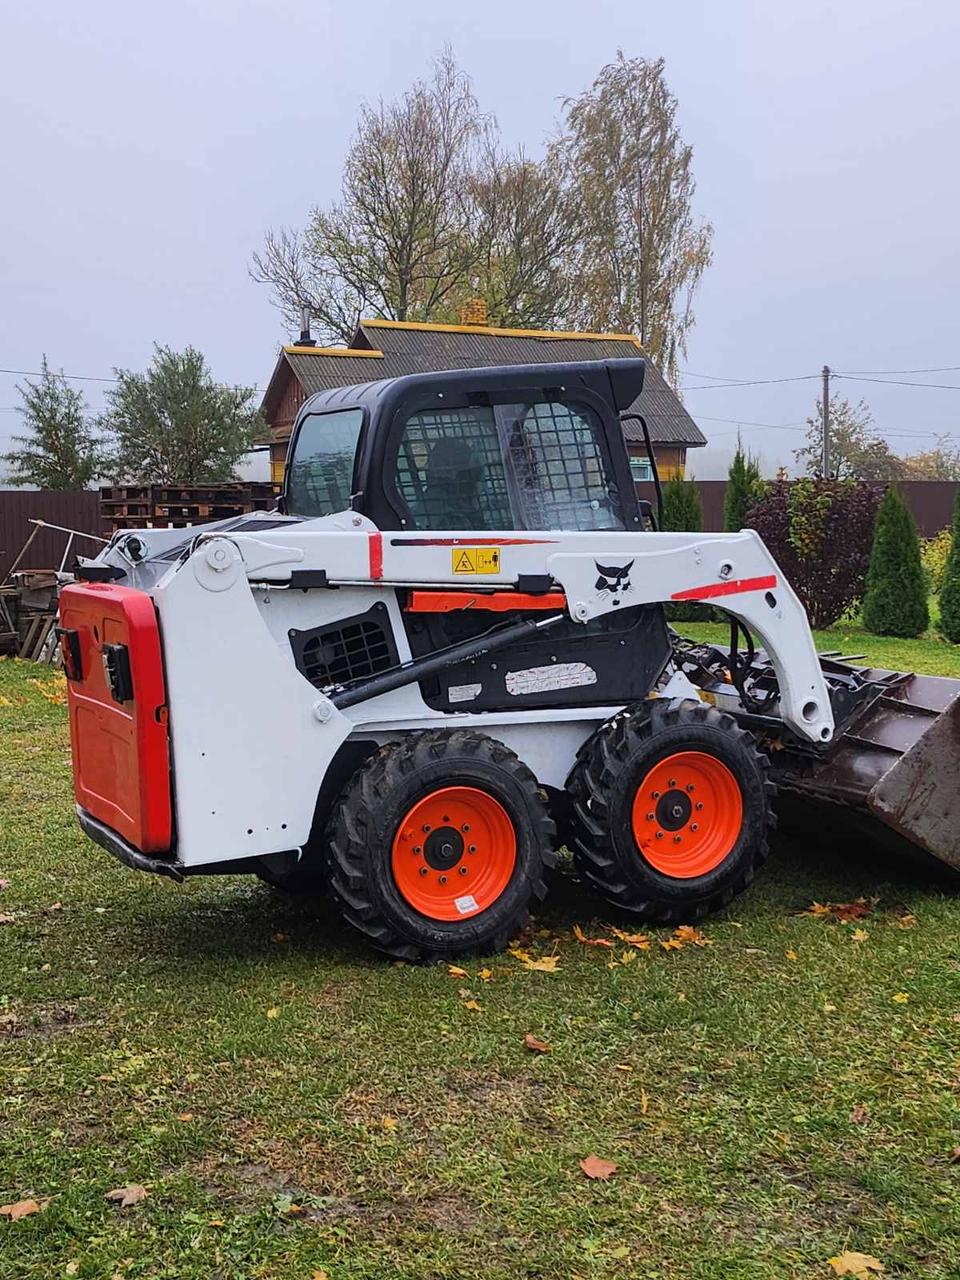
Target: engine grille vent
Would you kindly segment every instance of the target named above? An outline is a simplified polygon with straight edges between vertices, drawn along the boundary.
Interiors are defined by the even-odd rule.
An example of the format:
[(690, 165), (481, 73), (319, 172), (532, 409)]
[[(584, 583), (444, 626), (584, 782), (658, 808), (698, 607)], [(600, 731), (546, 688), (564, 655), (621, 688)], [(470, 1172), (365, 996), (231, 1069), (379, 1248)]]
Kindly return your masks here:
[(385, 608), (379, 603), (366, 613), (303, 632), (292, 631), (290, 636), (297, 668), (315, 687), (320, 688), (374, 675), (396, 665), (398, 660)]

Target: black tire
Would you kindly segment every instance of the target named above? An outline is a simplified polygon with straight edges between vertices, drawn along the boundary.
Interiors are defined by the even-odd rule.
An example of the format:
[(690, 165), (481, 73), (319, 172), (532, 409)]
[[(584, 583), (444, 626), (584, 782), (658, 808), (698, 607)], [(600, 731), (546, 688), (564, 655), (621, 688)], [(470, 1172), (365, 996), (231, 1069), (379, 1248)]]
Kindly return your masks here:
[[(379, 950), (397, 958), (427, 962), (463, 955), (502, 950), (527, 921), (529, 903), (546, 895), (545, 870), (555, 864), (555, 830), (532, 772), (502, 743), (477, 732), (459, 731), (426, 731), (389, 743), (359, 769), (345, 788), (329, 819), (326, 840), (330, 889), (346, 920)], [(516, 856), (508, 883), (490, 905), (464, 919), (439, 920), (414, 908), (398, 887), (391, 862), (395, 836), (414, 805), (448, 787), (469, 787), (487, 793), (507, 813), (516, 843)]]
[[(575, 863), (583, 879), (610, 903), (644, 920), (686, 924), (724, 906), (749, 884), (768, 855), (768, 833), (776, 825), (771, 806), (775, 788), (768, 778), (769, 762), (756, 746), (753, 736), (738, 726), (734, 718), (700, 702), (656, 699), (632, 706), (599, 729), (581, 749), (568, 783), (577, 815)], [(733, 775), (742, 805), (739, 833), (723, 859), (704, 874), (682, 876), (666, 874), (648, 861), (634, 834), (633, 808), (639, 785), (653, 768), (678, 752), (693, 752), (713, 757)], [(664, 829), (664, 847), (669, 850), (674, 837)], [(683, 842), (685, 826), (674, 829)], [(686, 812), (685, 824), (699, 815)], [(681, 822), (678, 808), (669, 810)], [(662, 802), (647, 800), (652, 807)]]

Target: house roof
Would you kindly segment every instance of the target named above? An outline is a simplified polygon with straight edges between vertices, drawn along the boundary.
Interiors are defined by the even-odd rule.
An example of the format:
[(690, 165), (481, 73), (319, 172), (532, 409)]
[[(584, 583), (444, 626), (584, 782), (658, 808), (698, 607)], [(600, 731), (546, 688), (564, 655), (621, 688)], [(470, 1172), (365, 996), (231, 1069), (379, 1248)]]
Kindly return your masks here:
[[(350, 348), (284, 347), (264, 399), (262, 409), (268, 421), (282, 391), (284, 363), (292, 372), (306, 394), (363, 381), (448, 369), (490, 367), (505, 364), (529, 364), (616, 359), (643, 353), (639, 343), (632, 335), (574, 333), (367, 319), (360, 321)], [(647, 359), (643, 391), (627, 412), (641, 414), (647, 423), (653, 444), (700, 447), (708, 441), (657, 369)], [(629, 443), (642, 443), (639, 422), (623, 421), (624, 436)]]

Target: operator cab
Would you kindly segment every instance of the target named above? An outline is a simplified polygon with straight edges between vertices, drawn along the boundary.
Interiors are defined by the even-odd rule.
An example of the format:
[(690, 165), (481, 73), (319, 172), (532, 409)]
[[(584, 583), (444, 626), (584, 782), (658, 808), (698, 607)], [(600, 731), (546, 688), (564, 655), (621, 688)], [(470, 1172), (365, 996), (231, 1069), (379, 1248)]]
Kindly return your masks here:
[(460, 370), (411, 376), (317, 393), (305, 402), (294, 426), (285, 472), (283, 510), (309, 519), (353, 508), (372, 519), (381, 530), (630, 530), (643, 526), (618, 416), (642, 390), (644, 362), (638, 359)]

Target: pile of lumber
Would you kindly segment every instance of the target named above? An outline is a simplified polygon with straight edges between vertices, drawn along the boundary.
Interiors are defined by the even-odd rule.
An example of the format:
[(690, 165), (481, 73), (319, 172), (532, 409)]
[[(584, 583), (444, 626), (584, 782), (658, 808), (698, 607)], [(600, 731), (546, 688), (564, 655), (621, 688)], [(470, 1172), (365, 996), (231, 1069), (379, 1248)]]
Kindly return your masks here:
[(100, 491), (100, 505), (102, 518), (112, 530), (136, 528), (175, 528), (235, 517), (254, 511), (273, 509), (276, 502), (276, 490), (270, 482), (238, 482), (226, 484), (194, 486), (144, 485), (103, 487)]
[(56, 572), (51, 570), (25, 570), (10, 575), (10, 579), (0, 589), (0, 651), (35, 661), (52, 661), (57, 645), (56, 635), (58, 580)]

